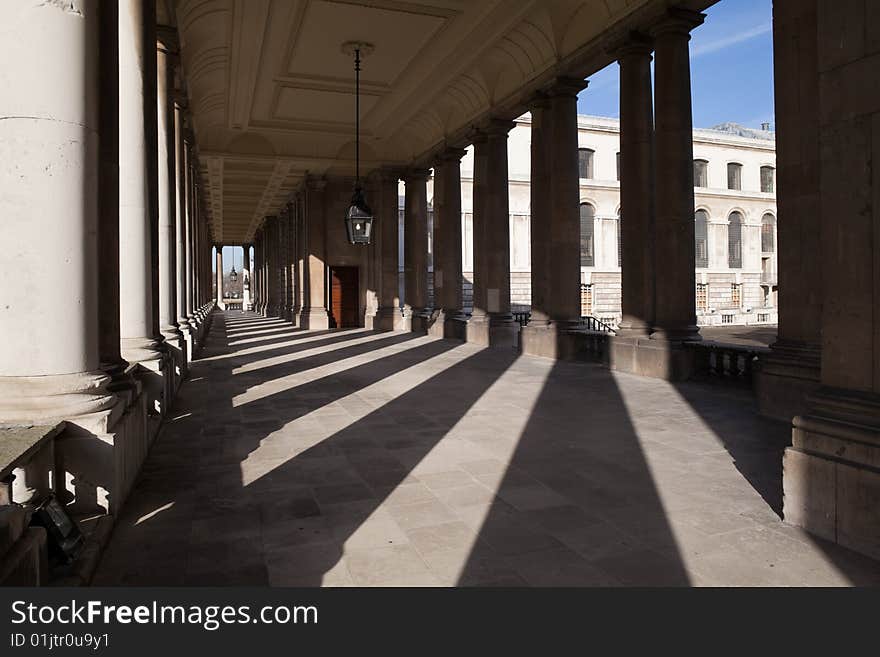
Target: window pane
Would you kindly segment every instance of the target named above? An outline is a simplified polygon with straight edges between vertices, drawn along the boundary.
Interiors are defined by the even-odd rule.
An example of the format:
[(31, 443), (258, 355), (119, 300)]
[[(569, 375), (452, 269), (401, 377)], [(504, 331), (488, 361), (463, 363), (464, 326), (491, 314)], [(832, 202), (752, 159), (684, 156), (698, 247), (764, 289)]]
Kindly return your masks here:
[(617, 263), (618, 267), (622, 267), (622, 248), (621, 225), (621, 217), (620, 212), (618, 212), (617, 219), (617, 239), (618, 255), (618, 259)]
[(701, 268), (708, 268), (708, 215), (704, 210), (698, 210), (695, 214), (695, 255), (696, 267)]
[(767, 253), (771, 253), (775, 251), (775, 236), (774, 232), (775, 224), (775, 220), (773, 216), (769, 214), (765, 214), (762, 220), (761, 240), (762, 248), (762, 252)]
[(589, 149), (578, 149), (579, 159), (579, 178), (584, 179), (593, 179), (593, 158), (594, 152)]
[(694, 160), (694, 183), (695, 187), (705, 188), (708, 187), (708, 163), (704, 160)]
[(580, 205), (580, 230), (581, 244), (580, 248), (581, 256), (581, 266), (590, 267), (594, 265), (593, 242), (594, 223), (595, 209), (590, 205), (585, 203)]
[(765, 193), (773, 193), (775, 185), (775, 170), (773, 167), (765, 166), (761, 168), (761, 191)]
[(733, 190), (741, 190), (741, 165), (734, 163), (730, 163), (727, 165), (728, 169), (728, 189)]
[(742, 215), (736, 211), (729, 216), (728, 236), (729, 256), (729, 268), (742, 268)]

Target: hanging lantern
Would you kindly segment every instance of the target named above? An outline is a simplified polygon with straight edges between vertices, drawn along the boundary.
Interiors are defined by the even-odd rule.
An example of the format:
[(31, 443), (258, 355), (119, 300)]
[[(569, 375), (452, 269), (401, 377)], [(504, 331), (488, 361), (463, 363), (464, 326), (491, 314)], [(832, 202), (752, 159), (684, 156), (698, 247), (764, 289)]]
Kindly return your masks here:
[(346, 216), (346, 227), (348, 239), (351, 244), (370, 244), (373, 220), (372, 212), (365, 200), (361, 187), (356, 187), (351, 203)]
[(359, 84), (361, 55), (372, 53), (372, 45), (359, 42), (348, 42), (342, 45), (343, 52), (350, 55), (354, 54), (356, 85), (356, 177), (355, 187), (350, 206), (345, 217), (346, 231), (349, 243), (366, 245), (370, 244), (374, 219), (373, 214), (367, 203), (360, 183), (359, 154)]

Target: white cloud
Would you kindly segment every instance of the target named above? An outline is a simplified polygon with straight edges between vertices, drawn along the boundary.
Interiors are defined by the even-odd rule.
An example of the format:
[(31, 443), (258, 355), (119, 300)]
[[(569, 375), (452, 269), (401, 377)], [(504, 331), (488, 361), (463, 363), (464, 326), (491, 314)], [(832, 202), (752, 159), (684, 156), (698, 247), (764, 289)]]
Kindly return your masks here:
[(696, 44), (691, 50), (691, 56), (692, 58), (719, 51), (770, 32), (772, 28), (771, 23), (765, 23), (748, 29), (724, 38), (717, 39), (703, 43)]

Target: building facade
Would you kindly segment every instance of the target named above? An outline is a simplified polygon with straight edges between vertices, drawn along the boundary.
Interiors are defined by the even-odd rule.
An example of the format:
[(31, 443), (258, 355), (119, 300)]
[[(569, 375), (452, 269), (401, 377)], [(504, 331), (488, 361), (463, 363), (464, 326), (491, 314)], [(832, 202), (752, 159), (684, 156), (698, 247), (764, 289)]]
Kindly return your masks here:
[[(694, 130), (696, 305), (697, 321), (700, 326), (770, 324), (777, 323), (777, 291), (775, 161), (774, 133), (768, 130), (751, 130), (732, 123), (715, 128)], [(617, 327), (621, 321), (620, 144), (620, 121), (613, 118), (578, 116), (578, 140), (581, 240), (581, 314), (595, 317), (610, 327)], [(511, 307), (517, 312), (527, 312), (531, 306), (530, 199), (530, 148), (531, 118), (528, 114), (518, 118), (508, 140), (510, 265)], [(461, 163), (462, 248), (464, 309), (469, 312), (472, 307), (473, 272), (473, 147), (469, 147)], [(401, 182), (400, 232), (403, 236), (403, 186)], [(428, 182), (429, 207), (433, 206), (433, 180)], [(429, 208), (429, 225), (433, 229), (433, 214)], [(403, 264), (404, 253), (401, 241), (400, 258)], [(662, 274), (656, 284), (664, 285)]]

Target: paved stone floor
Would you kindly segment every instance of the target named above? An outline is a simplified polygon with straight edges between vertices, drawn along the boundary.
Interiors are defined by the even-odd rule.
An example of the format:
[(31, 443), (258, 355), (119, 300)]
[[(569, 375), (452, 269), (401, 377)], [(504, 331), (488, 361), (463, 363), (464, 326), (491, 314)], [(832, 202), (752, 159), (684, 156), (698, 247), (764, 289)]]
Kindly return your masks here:
[(780, 456), (788, 428), (756, 419), (751, 396), (719, 387), (684, 385), (613, 373), (592, 365), (556, 362), (420, 336), (359, 330), (306, 332), (250, 313), (217, 314), (203, 358), (197, 362), (118, 522), (93, 583), (103, 585), (756, 585), (863, 585), (880, 583), (879, 564), (811, 537), (780, 522), (781, 490)]

